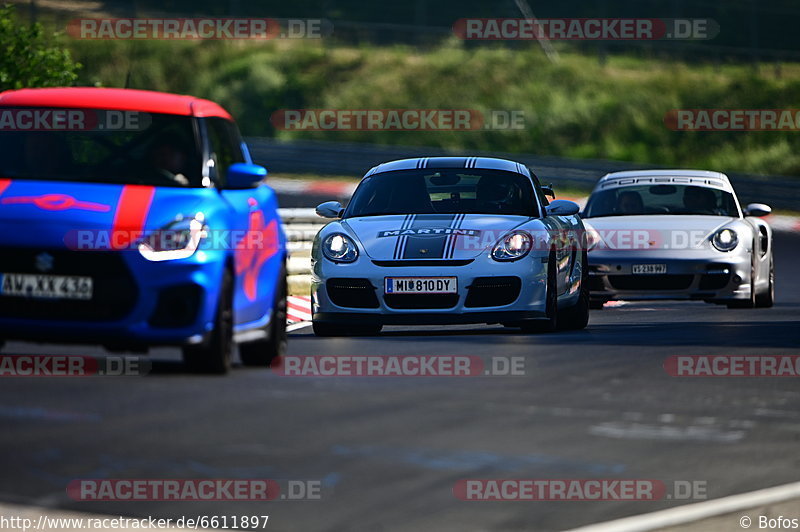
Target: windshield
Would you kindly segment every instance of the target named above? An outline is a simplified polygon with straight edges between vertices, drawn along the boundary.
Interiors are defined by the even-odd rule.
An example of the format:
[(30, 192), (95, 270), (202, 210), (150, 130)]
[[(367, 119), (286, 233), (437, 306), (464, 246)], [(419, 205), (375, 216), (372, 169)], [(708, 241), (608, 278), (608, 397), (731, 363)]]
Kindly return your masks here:
[(46, 131), (0, 130), (0, 177), (18, 179), (32, 179), (167, 186), (201, 187), (201, 161), (194, 131), (194, 123), (192, 117), (163, 114), (147, 114), (147, 120), (141, 120), (137, 126), (114, 130), (98, 127), (91, 129)]
[(589, 199), (584, 214), (584, 218), (610, 216), (649, 215), (667, 214), (676, 215), (710, 215), (732, 217), (739, 217), (739, 211), (733, 194), (719, 189), (697, 186), (668, 184), (668, 185), (629, 186), (594, 192)]
[(358, 187), (345, 213), (345, 217), (368, 216), (396, 214), (426, 214), (430, 213), (453, 214), (500, 214), (539, 217), (539, 210), (531, 180), (523, 175), (509, 172), (481, 169), (430, 169), (387, 172), (365, 178)]

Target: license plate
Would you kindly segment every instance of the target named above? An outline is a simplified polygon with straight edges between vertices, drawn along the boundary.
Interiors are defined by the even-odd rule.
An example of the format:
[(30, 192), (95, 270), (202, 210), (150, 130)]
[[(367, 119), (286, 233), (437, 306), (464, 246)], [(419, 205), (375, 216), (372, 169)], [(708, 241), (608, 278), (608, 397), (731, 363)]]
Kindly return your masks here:
[(93, 281), (91, 277), (4, 273), (0, 275), (2, 281), (0, 285), (0, 296), (17, 296), (37, 298), (62, 299), (73, 299), (86, 300), (91, 299), (93, 290)]
[(632, 270), (632, 274), (642, 275), (646, 275), (663, 274), (667, 273), (667, 264), (642, 264), (640, 265), (633, 265)]
[(387, 277), (385, 280), (385, 294), (448, 294), (457, 293), (457, 277)]

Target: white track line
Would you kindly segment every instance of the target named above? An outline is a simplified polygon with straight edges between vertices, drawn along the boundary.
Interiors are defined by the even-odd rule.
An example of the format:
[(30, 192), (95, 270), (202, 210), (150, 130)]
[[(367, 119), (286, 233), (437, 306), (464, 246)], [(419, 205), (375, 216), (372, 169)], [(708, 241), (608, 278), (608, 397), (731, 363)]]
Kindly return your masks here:
[(292, 332), (312, 325), (312, 321), (305, 321), (307, 322), (302, 322), (289, 325), (286, 327), (287, 332)]
[(782, 502), (796, 498), (800, 498), (800, 481), (784, 485), (687, 505), (586, 526), (573, 529), (568, 532), (642, 532), (683, 525), (709, 518), (752, 509), (760, 506)]

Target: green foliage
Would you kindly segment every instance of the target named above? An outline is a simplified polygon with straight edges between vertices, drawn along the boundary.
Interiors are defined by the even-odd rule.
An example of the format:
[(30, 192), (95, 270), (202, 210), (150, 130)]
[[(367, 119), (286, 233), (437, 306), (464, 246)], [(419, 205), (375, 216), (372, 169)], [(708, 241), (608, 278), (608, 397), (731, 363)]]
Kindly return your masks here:
[(37, 87), (68, 86), (75, 82), (81, 65), (73, 61), (69, 51), (52, 43), (46, 37), (41, 24), (23, 25), (17, 19), (14, 6), (8, 5), (0, 5), (0, 91), (4, 90)]
[[(800, 99), (800, 64), (782, 64), (780, 78), (769, 68), (756, 73), (750, 65), (704, 66), (651, 58), (611, 55), (603, 66), (594, 57), (565, 51), (558, 64), (551, 64), (537, 47), (510, 49), (499, 45), (469, 46), (454, 40), (427, 51), (406, 47), (350, 47), (304, 41), (282, 41), (262, 43), (222, 42), (70, 42), (71, 51), (88, 67), (81, 75), (80, 83), (130, 87), (186, 93), (217, 100), (235, 115), (245, 135), (443, 147), (464, 152), (475, 149), (587, 158), (601, 158), (726, 171), (800, 175), (798, 132), (675, 132), (666, 127), (663, 116), (672, 109), (693, 108), (794, 109)], [(372, 109), (462, 109), (523, 111), (525, 126), (520, 130), (434, 131), (275, 131), (269, 119), (275, 110), (300, 108)]]

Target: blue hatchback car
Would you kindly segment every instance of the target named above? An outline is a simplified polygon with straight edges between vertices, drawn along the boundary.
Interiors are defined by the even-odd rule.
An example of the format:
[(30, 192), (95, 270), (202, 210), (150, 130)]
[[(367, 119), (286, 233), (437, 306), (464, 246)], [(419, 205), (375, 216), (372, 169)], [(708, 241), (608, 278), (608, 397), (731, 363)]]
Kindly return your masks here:
[(199, 370), (224, 374), (230, 367), (233, 345), (238, 343), (243, 364), (266, 366), (286, 348), (286, 243), (274, 191), (264, 183), (267, 170), (254, 164), (231, 116), (216, 103), (192, 97), (128, 89), (56, 88), (0, 92), (0, 341), (16, 340), (100, 344), (111, 350), (142, 350), (155, 345), (180, 345), (187, 363)]

